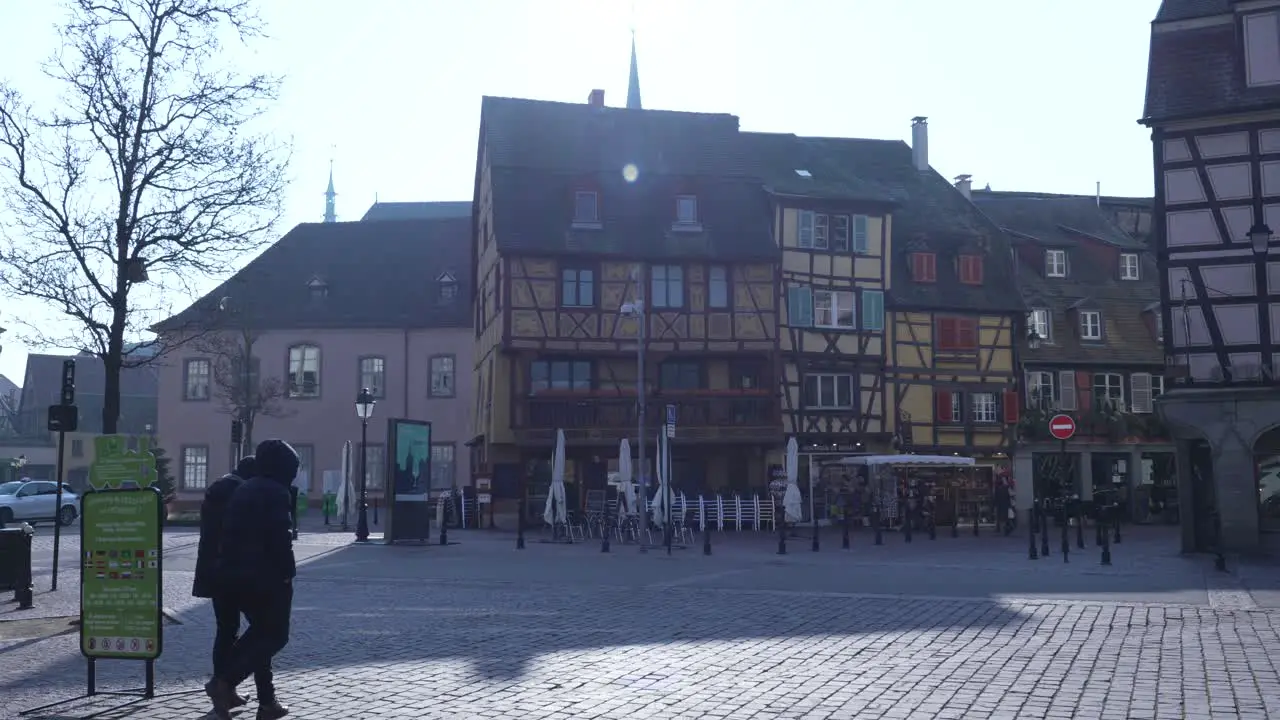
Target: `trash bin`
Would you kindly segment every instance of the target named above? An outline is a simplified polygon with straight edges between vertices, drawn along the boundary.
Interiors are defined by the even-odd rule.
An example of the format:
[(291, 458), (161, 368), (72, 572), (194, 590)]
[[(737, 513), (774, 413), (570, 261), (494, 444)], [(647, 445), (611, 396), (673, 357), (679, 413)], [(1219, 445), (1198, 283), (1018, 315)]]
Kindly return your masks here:
[(32, 538), (35, 530), (24, 522), (17, 528), (0, 529), (0, 591), (13, 591), (21, 609), (32, 608)]

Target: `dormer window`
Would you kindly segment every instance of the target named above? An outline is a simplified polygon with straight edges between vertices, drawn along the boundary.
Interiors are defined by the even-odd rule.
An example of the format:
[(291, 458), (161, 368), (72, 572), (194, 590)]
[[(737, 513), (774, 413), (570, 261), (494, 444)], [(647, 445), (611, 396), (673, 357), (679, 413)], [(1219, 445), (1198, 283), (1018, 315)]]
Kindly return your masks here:
[(1097, 311), (1082, 310), (1078, 312), (1080, 323), (1080, 337), (1084, 340), (1102, 340), (1102, 320), (1101, 313)]
[(983, 282), (983, 257), (980, 255), (966, 255), (959, 256), (958, 269), (959, 278), (962, 283), (973, 285), (981, 285)]
[(1139, 256), (1134, 253), (1124, 253), (1120, 255), (1120, 280), (1139, 280)]
[(451, 304), (457, 298), (457, 281), (453, 274), (446, 272), (440, 275), (437, 279), (438, 287), (438, 300), (440, 304)]
[(676, 197), (676, 223), (682, 225), (696, 225), (698, 222), (698, 210), (697, 197), (693, 195), (680, 195)]
[(307, 287), (312, 300), (319, 300), (327, 297), (327, 285), (324, 280), (315, 275), (308, 283)]
[(1045, 273), (1047, 277), (1065, 278), (1067, 275), (1067, 258), (1065, 250), (1050, 249), (1045, 252)]
[(936, 282), (936, 254), (927, 252), (916, 252), (911, 254), (911, 264), (912, 278), (917, 282)]
[(595, 224), (600, 222), (599, 218), (598, 195), (595, 191), (577, 191), (575, 195), (574, 224)]

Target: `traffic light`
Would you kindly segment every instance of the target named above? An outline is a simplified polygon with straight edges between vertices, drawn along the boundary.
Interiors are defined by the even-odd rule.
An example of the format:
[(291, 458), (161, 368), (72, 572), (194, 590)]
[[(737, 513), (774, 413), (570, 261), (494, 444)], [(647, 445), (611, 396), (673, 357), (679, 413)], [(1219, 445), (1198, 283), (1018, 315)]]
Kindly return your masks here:
[(231, 443), (234, 445), (240, 445), (243, 441), (243, 424), (241, 420), (233, 419), (231, 422)]
[(74, 405), (75, 395), (75, 359), (65, 359), (63, 365), (60, 405), (69, 406)]

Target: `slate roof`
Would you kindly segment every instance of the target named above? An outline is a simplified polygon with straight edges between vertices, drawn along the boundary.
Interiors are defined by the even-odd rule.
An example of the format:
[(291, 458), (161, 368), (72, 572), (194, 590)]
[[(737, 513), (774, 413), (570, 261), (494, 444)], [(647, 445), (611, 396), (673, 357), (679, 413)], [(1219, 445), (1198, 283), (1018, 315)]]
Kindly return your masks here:
[[(1042, 263), (1032, 264), (1019, 260), (1016, 280), (1028, 308), (1045, 308), (1050, 311), (1052, 343), (1044, 343), (1038, 350), (1022, 349), (1024, 363), (1081, 364), (1163, 364), (1163, 351), (1146, 323), (1143, 312), (1159, 301), (1159, 277), (1154, 254), (1115, 225), (1108, 211), (1090, 197), (975, 191), (971, 195), (976, 206), (1016, 237), (1017, 245), (1032, 244), (1037, 258), (1045, 247), (1064, 248), (1068, 254), (1068, 278), (1045, 278)], [(1087, 255), (1091, 242), (1112, 246), (1123, 252), (1137, 252), (1140, 257), (1139, 281), (1119, 280), (1118, 267), (1105, 267)], [(1095, 309), (1103, 313), (1103, 342), (1080, 341), (1076, 331), (1078, 320), (1071, 311), (1075, 309)], [(1071, 226), (1085, 232), (1072, 232)]]
[(360, 221), (406, 220), (415, 219), (433, 219), (453, 217), (471, 217), (472, 201), (447, 201), (443, 202), (377, 202), (369, 208)]
[[(234, 275), (179, 314), (156, 325), (157, 330), (177, 329), (190, 324), (201, 326), (215, 319), (220, 298), (230, 297), (235, 308), (249, 307), (253, 324), (264, 329), (319, 328), (393, 328), (470, 327), (472, 316), (467, 299), (470, 295), (471, 219), (469, 215), (436, 219), (365, 222), (306, 223), (297, 226)], [(437, 278), (449, 271), (459, 284), (453, 303), (440, 303)], [(315, 279), (324, 285), (327, 295), (316, 299), (308, 285)]]
[(1162, 6), (1151, 36), (1145, 107), (1141, 122), (1150, 125), (1173, 119), (1202, 117), (1276, 107), (1280, 102), (1280, 86), (1248, 87), (1245, 82), (1243, 56), (1237, 25), (1231, 16), (1207, 26), (1178, 29), (1162, 28), (1160, 23), (1168, 20), (1183, 19), (1231, 13), (1230, 0), (1166, 0)]
[[(768, 199), (752, 172), (738, 133), (738, 118), (731, 115), (629, 109), (487, 96), (483, 99), (479, 147), (487, 153), (493, 197), (493, 231), (502, 252), (565, 254), (624, 255), (634, 257), (772, 258), (776, 256)], [(600, 194), (600, 229), (572, 228), (574, 192), (591, 184)], [(702, 232), (673, 231), (674, 197), (679, 186), (697, 195)], [(639, 170), (635, 182), (626, 182), (621, 172), (630, 163)]]
[[(793, 134), (757, 133), (744, 133), (754, 174), (760, 177), (768, 191), (776, 195), (823, 199), (861, 201), (894, 205), (897, 197), (891, 189), (859, 173), (861, 157), (855, 144), (842, 140), (802, 137)], [(805, 177), (799, 171), (809, 173)]]

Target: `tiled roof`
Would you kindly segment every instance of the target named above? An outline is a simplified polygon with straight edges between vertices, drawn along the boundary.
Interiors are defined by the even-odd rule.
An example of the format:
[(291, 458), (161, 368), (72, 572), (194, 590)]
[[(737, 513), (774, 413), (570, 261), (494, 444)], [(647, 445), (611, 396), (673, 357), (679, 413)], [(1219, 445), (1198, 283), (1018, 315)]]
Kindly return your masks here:
[[(495, 238), (503, 252), (620, 254), (651, 257), (771, 257), (775, 256), (767, 197), (753, 176), (738, 133), (738, 119), (733, 115), (640, 110), (519, 99), (486, 97), (482, 104), (481, 141), (491, 169)], [(573, 229), (572, 222), (574, 191), (589, 186), (599, 191), (600, 229)], [(672, 231), (676, 187), (697, 195), (702, 232)], [(639, 173), (633, 183), (623, 178), (623, 169), (633, 164)]]
[(801, 137), (792, 134), (744, 133), (754, 173), (762, 179), (767, 190), (778, 195), (821, 199), (865, 201), (894, 204), (895, 196), (891, 189), (861, 175), (859, 168), (860, 158), (857, 146), (845, 140)]
[[(472, 319), (467, 299), (470, 295), (471, 217), (467, 216), (438, 219), (300, 224), (234, 275), (179, 314), (156, 326), (161, 330), (209, 322), (223, 297), (230, 297), (234, 308), (251, 308), (251, 322), (262, 328), (374, 328), (469, 327)], [(437, 278), (448, 271), (460, 285), (452, 303), (441, 304)], [(325, 297), (315, 297), (309, 286), (314, 280), (324, 285)]]
[(1217, 15), (1232, 12), (1232, 0), (1163, 0), (1158, 11), (1155, 19), (1157, 23), (1192, 19)]
[(443, 202), (375, 202), (363, 216), (360, 221), (406, 220), (417, 219), (434, 219), (454, 217), (471, 217), (472, 201), (445, 201)]
[(1151, 37), (1145, 107), (1142, 121), (1148, 125), (1171, 119), (1201, 117), (1275, 107), (1280, 104), (1280, 86), (1247, 87), (1244, 76), (1244, 66), (1236, 22), (1229, 20), (1207, 26), (1178, 29), (1154, 27)]
[[(760, 133), (742, 133), (754, 156), (773, 169), (769, 177), (779, 179), (771, 188), (784, 194), (803, 194), (805, 183), (780, 182), (787, 165), (809, 170), (821, 196), (884, 201), (893, 204), (891, 301), (895, 306), (928, 309), (957, 308), (997, 311), (1021, 311), (1024, 307), (1015, 286), (997, 280), (1013, 275), (1009, 238), (936, 171), (920, 172), (914, 165), (911, 147), (900, 141), (842, 138), (808, 138)], [(959, 254), (972, 252), (986, 255), (985, 284), (977, 286), (960, 283), (954, 261)], [(936, 283), (916, 283), (911, 279), (908, 255), (920, 249), (938, 254)], [(784, 161), (787, 149), (797, 154), (793, 162)]]
[[(976, 191), (971, 194), (976, 205), (1022, 242), (1035, 243), (1038, 258), (1041, 246), (1061, 247), (1068, 251), (1068, 278), (1045, 278), (1042, 264), (1018, 263), (1017, 282), (1028, 308), (1044, 308), (1050, 310), (1052, 342), (1043, 344), (1038, 350), (1024, 349), (1022, 359), (1028, 363), (1163, 364), (1163, 353), (1142, 313), (1159, 300), (1159, 277), (1154, 255), (1115, 225), (1108, 210), (1089, 197)], [(1085, 254), (1091, 238), (1121, 250), (1137, 252), (1140, 257), (1139, 280), (1119, 280), (1117, 267), (1105, 267)], [(1104, 323), (1102, 343), (1079, 340), (1078, 319), (1070, 310), (1100, 310)], [(1087, 233), (1082, 235), (1067, 228)]]

